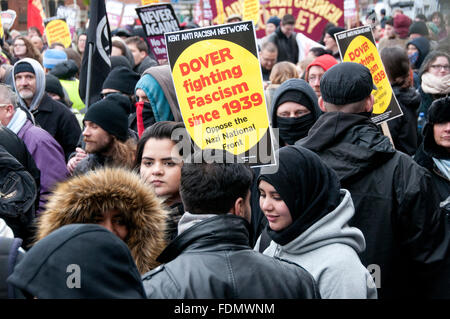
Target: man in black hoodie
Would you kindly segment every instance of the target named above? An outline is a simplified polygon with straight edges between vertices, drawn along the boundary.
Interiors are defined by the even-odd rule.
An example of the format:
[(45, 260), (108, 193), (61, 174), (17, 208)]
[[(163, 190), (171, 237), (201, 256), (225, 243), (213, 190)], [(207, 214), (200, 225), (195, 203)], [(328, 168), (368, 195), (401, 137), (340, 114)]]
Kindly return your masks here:
[(374, 270), (373, 277), (382, 279), (377, 284), (379, 298), (407, 297), (427, 295), (428, 291), (423, 288), (428, 277), (445, 260), (448, 249), (449, 241), (445, 214), (439, 214), (437, 202), (433, 201), (433, 190), (429, 173), (417, 164), (407, 155), (394, 149), (387, 137), (382, 135), (376, 125), (370, 120), (374, 99), (371, 93), (374, 87), (369, 69), (357, 63), (344, 62), (334, 66), (325, 73), (321, 80), (319, 106), (326, 113), (321, 116), (310, 130), (308, 136), (296, 143), (315, 152), (338, 174), (342, 187), (350, 191), (355, 205), (355, 215), (349, 224), (362, 230), (366, 240), (366, 250), (359, 255), (364, 265)]

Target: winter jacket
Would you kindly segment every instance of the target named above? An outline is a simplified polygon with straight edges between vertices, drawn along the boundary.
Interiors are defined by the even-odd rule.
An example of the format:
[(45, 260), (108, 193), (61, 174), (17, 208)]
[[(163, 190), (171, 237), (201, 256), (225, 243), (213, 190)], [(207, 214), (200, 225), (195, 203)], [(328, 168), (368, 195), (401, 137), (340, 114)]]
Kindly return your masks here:
[(66, 165), (63, 151), (61, 147), (56, 141), (47, 131), (35, 126), (29, 121), (29, 120), (28, 119), (17, 134), (25, 143), (37, 166), (41, 172), (41, 183), (39, 201), (39, 207), (36, 211), (37, 216), (43, 211), (47, 196), (50, 194), (53, 187), (56, 183), (61, 181), (68, 177), (69, 175)]
[(298, 45), (296, 39), (296, 34), (294, 31), (288, 39), (281, 30), (279, 25), (276, 30), (269, 36), (268, 41), (273, 42), (277, 46), (278, 50), (277, 62), (286, 61), (293, 62), (291, 63), (297, 64), (299, 56), (299, 50)]
[(56, 76), (67, 93), (69, 98), (72, 103), (72, 107), (79, 111), (82, 111), (83, 115), (86, 112), (85, 105), (81, 99), (79, 92), (79, 80), (75, 77), (79, 70), (76, 64), (73, 60), (69, 60), (64, 62), (59, 63), (49, 72)]
[(249, 223), (241, 217), (227, 214), (211, 217), (190, 227), (173, 240), (157, 259), (164, 264), (143, 276), (144, 288), (148, 298), (164, 299), (168, 298), (187, 299), (204, 298), (208, 299), (273, 298), (316, 298), (320, 296), (313, 278), (302, 268), (292, 263), (269, 257), (252, 250), (249, 246)]
[[(22, 62), (28, 62), (34, 68), (36, 79), (36, 91), (30, 105), (26, 105), (25, 101), (18, 94), (18, 101), (24, 109), (29, 110), (34, 116), (36, 124), (51, 134), (63, 148), (66, 161), (69, 156), (75, 150), (81, 130), (77, 120), (75, 116), (65, 105), (54, 100), (45, 92), (45, 75), (41, 65), (35, 60), (27, 58), (19, 61)], [(14, 81), (15, 90), (18, 90)], [(13, 68), (17, 67), (18, 63)]]
[(71, 153), (75, 151), (78, 140), (81, 133), (81, 129), (75, 116), (66, 106), (59, 102), (54, 100), (46, 93), (45, 94), (41, 103), (37, 109), (32, 112), (36, 120), (36, 123), (52, 135), (55, 139), (62, 147), (64, 151), (66, 161)]
[(425, 168), (430, 172), (434, 186), (435, 192), (436, 197), (437, 195), (437, 200), (440, 202), (444, 201), (450, 194), (450, 180), (443, 174), (439, 170), (433, 160), (431, 156), (425, 152), (423, 142), (419, 147), (413, 159), (421, 166)]
[(394, 144), (396, 149), (409, 155), (414, 155), (418, 146), (417, 123), (417, 113), (420, 103), (420, 96), (413, 88), (403, 89), (397, 86), (393, 86), (393, 91), (400, 105), (403, 115), (387, 122)]
[(125, 242), (129, 248), (139, 270), (142, 274), (158, 266), (157, 257), (166, 246), (165, 237), (165, 227), (167, 212), (161, 208), (160, 201), (149, 187), (143, 183), (139, 176), (125, 169), (114, 169), (108, 168), (101, 171), (92, 172), (76, 178), (72, 178), (58, 185), (49, 199), (45, 210), (41, 215), (38, 221), (36, 237), (38, 241), (45, 237), (53, 231), (67, 224), (78, 223), (92, 223), (100, 206), (102, 210), (116, 209), (124, 214), (128, 224), (128, 235)]
[[(354, 208), (350, 193), (346, 190), (341, 190), (342, 201), (338, 207), (314, 224), (294, 240), (283, 246), (271, 241), (269, 247), (264, 251), (265, 255), (286, 259), (303, 267), (313, 276), (319, 288), (322, 299), (377, 299), (376, 287), (368, 271), (362, 264), (358, 256), (365, 248), (365, 240), (361, 231), (347, 224), (354, 214)], [(259, 241), (254, 249), (259, 250)]]
[(132, 70), (141, 75), (149, 68), (151, 67), (158, 66), (158, 63), (154, 60), (152, 59), (148, 56), (146, 56), (141, 62), (141, 63), (133, 68), (134, 69)]
[(445, 221), (436, 209), (438, 204), (434, 200), (430, 174), (406, 155), (393, 149), (388, 138), (382, 135), (376, 125), (365, 115), (336, 112), (329, 112), (322, 115), (309, 132), (308, 136), (296, 143), (316, 152), (327, 165), (337, 172), (342, 187), (350, 191), (355, 207), (355, 214), (348, 224), (358, 228), (363, 232), (366, 242), (366, 250), (359, 255), (364, 266), (375, 265), (380, 267), (381, 287), (378, 291), (378, 298), (389, 298), (421, 295), (421, 275), (428, 273), (434, 264), (443, 261), (449, 243), (445, 238)]

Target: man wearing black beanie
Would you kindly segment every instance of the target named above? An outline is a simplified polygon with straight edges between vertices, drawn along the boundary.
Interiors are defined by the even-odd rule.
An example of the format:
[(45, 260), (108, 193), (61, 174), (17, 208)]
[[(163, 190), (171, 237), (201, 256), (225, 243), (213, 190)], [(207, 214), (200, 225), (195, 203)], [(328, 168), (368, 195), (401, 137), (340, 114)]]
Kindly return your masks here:
[(127, 97), (118, 93), (108, 95), (108, 96), (90, 106), (84, 118), (84, 123), (83, 140), (86, 144), (85, 151), (89, 155), (79, 162), (74, 171), (73, 175), (82, 174), (97, 167), (108, 166), (119, 166), (132, 168), (136, 149), (136, 141), (132, 138), (128, 138), (128, 117), (131, 107), (131, 102)]

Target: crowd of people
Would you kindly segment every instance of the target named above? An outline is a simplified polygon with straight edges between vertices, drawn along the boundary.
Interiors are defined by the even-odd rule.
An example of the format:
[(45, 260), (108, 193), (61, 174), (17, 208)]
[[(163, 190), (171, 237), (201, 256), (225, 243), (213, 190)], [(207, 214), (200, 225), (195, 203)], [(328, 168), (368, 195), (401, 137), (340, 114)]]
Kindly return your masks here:
[[(26, 34), (11, 31), (1, 44), (0, 97), (0, 254), (10, 257), (0, 259), (0, 298), (169, 298), (192, 299), (278, 298), (337, 299), (450, 298), (450, 37), (450, 16), (435, 12), (428, 20), (423, 14), (412, 19), (397, 9), (390, 18), (383, 12), (380, 20), (369, 14), (365, 23), (371, 26), (384, 67), (403, 115), (387, 122), (391, 139), (371, 119), (374, 103), (372, 74), (363, 64), (342, 62), (334, 34), (346, 29), (329, 23), (318, 43), (294, 30), (295, 18), (289, 14), (267, 20), (265, 36), (257, 41), (270, 125), (280, 133), (276, 145), (277, 169), (252, 167), (238, 162), (235, 156), (223, 150), (203, 151), (192, 143), (183, 123), (169, 65), (156, 60), (140, 30), (113, 29), (110, 71), (102, 85), (100, 99), (85, 105), (79, 93), (81, 63), (86, 47), (87, 33), (77, 34), (70, 48), (55, 42), (49, 47), (37, 28), (30, 28)], [(240, 15), (232, 15), (227, 22), (243, 21)], [(418, 121), (419, 114), (427, 120), (423, 128)], [(191, 22), (182, 28), (199, 27)]]

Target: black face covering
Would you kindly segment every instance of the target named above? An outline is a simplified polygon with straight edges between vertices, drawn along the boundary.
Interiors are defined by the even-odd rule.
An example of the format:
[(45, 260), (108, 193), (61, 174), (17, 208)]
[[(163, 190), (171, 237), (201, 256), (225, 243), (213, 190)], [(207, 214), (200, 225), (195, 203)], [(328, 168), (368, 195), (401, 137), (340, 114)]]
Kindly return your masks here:
[(286, 144), (293, 145), (297, 141), (302, 138), (306, 136), (309, 130), (315, 122), (314, 115), (310, 113), (303, 116), (295, 118), (291, 118), (281, 117), (277, 116), (277, 123), (279, 130), (280, 137)]

